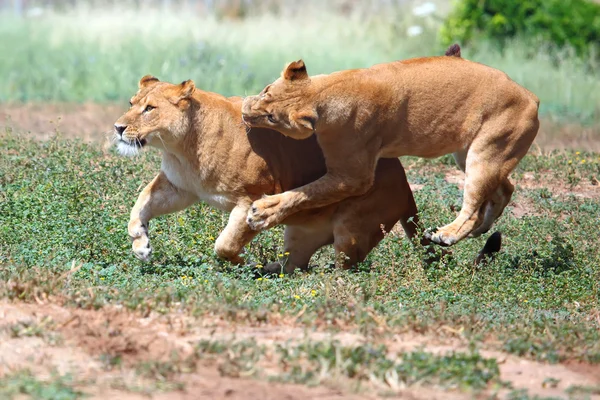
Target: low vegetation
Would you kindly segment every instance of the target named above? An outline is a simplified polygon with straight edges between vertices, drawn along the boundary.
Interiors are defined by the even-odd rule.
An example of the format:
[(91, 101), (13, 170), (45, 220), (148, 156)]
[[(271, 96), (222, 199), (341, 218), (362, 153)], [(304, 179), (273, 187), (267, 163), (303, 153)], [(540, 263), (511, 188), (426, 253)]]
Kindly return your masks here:
[[(328, 73), (341, 69), (365, 67), (378, 63), (413, 57), (443, 54), (445, 47), (437, 42), (445, 3), (441, 3), (433, 14), (422, 16), (406, 6), (375, 10), (357, 8), (345, 15), (333, 14), (331, 10), (309, 4), (293, 13), (280, 15), (266, 14), (239, 19), (219, 19), (215, 16), (190, 13), (172, 13), (149, 10), (92, 10), (80, 9), (64, 14), (45, 13), (40, 16), (20, 19), (0, 14), (0, 53), (4, 55), (0, 68), (0, 102), (58, 101), (63, 102), (99, 101), (127, 103), (136, 82), (145, 74), (152, 74), (163, 80), (177, 82), (193, 78), (198, 87), (228, 95), (243, 95), (256, 93), (277, 77), (286, 62), (304, 58), (311, 74)], [(587, 125), (600, 122), (600, 84), (594, 59), (577, 58), (567, 50), (550, 54), (546, 47), (512, 39), (500, 53), (493, 43), (485, 41), (462, 43), (464, 57), (501, 69), (540, 97), (542, 114)]]
[[(453, 248), (453, 255), (438, 265), (424, 266), (420, 254), (398, 232), (391, 232), (355, 273), (327, 268), (332, 258), (331, 249), (323, 249), (313, 261), (316, 266), (311, 272), (282, 277), (260, 277), (252, 267), (233, 267), (216, 259), (212, 249), (215, 238), (226, 223), (227, 215), (201, 204), (174, 215), (158, 218), (150, 228), (155, 251), (153, 262), (144, 265), (132, 256), (126, 232), (128, 213), (142, 185), (159, 169), (159, 156), (151, 150), (134, 159), (124, 159), (95, 146), (57, 138), (43, 143), (6, 131), (0, 137), (0, 146), (4, 149), (0, 161), (0, 298), (29, 302), (58, 299), (67, 306), (86, 309), (120, 306), (145, 315), (178, 311), (190, 316), (219, 315), (233, 323), (254, 324), (293, 315), (301, 326), (353, 330), (369, 336), (410, 331), (465, 339), (475, 352), (449, 355), (412, 353), (400, 354), (401, 364), (388, 358), (386, 350), (313, 343), (278, 350), (289, 372), (275, 374), (277, 379), (295, 382), (316, 382), (317, 372), (332, 354), (339, 354), (361, 366), (358, 371), (349, 366), (335, 372), (348, 379), (359, 379), (393, 372), (397, 380), (409, 385), (417, 375), (429, 383), (476, 389), (501, 380), (492, 360), (478, 358), (477, 349), (493, 349), (548, 363), (571, 362), (600, 363), (600, 310), (598, 306), (600, 287), (600, 252), (597, 245), (596, 224), (600, 211), (597, 199), (600, 158), (597, 154), (565, 153), (526, 157), (515, 173), (518, 188), (513, 203), (495, 227), (503, 233), (504, 245), (496, 260), (476, 269), (471, 262), (484, 239), (469, 240)], [(430, 161), (409, 158), (404, 161), (425, 226), (438, 226), (451, 219), (460, 204), (460, 192), (454, 177), (458, 176), (450, 158)], [(247, 249), (248, 262), (264, 263), (282, 253), (282, 231), (278, 228), (261, 234)], [(60, 342), (57, 335), (43, 334), (57, 325), (51, 319), (8, 326), (12, 337), (36, 336)], [(214, 353), (220, 344), (201, 345), (201, 353)], [(257, 349), (256, 362), (264, 355)]]

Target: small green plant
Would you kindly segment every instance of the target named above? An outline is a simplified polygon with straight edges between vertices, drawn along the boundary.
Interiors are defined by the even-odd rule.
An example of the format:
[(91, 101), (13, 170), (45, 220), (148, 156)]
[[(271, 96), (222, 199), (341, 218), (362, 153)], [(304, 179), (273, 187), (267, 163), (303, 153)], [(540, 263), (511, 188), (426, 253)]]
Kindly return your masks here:
[(450, 353), (442, 356), (423, 351), (401, 353), (392, 358), (388, 357), (387, 349), (383, 346), (374, 347), (368, 346), (345, 346), (335, 342), (306, 342), (298, 346), (278, 346), (280, 360), (290, 372), (283, 376), (284, 380), (318, 385), (323, 380), (342, 376), (359, 380), (378, 379), (394, 388), (421, 383), (442, 385), (446, 387), (459, 387), (463, 389), (483, 389), (493, 382), (499, 382), (499, 369), (494, 359), (485, 359), (477, 353)]
[(15, 399), (25, 395), (29, 396), (33, 399), (46, 400), (73, 400), (83, 398), (85, 394), (73, 388), (74, 382), (70, 376), (61, 376), (54, 373), (50, 380), (44, 381), (39, 380), (28, 370), (21, 370), (0, 378), (0, 397), (8, 399)]

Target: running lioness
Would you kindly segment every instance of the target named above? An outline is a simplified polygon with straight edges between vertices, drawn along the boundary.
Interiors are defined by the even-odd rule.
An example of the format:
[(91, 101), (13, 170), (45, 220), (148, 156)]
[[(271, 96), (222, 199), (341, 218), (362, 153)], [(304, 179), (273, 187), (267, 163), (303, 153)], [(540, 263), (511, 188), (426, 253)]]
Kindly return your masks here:
[(242, 106), (243, 120), (250, 127), (274, 129), (291, 138), (304, 140), (315, 135), (326, 159), (327, 173), (316, 181), (295, 189), (254, 201), (246, 220), (253, 229), (265, 229), (280, 222), (293, 213), (334, 203), (346, 198), (363, 194), (373, 186), (375, 167), (379, 159), (408, 155), (430, 158), (452, 153), (459, 167), (466, 173), (463, 204), (459, 216), (451, 223), (438, 229), (429, 237), (440, 245), (451, 245), (468, 236), (476, 237), (489, 230), (510, 200), (514, 190), (508, 176), (527, 152), (538, 132), (538, 98), (499, 70), (461, 58), (459, 49), (454, 57), (443, 56), (411, 59), (376, 65), (369, 68), (344, 71), (310, 77), (302, 60), (291, 63), (285, 67), (280, 78), (266, 87), (259, 95), (247, 97)]

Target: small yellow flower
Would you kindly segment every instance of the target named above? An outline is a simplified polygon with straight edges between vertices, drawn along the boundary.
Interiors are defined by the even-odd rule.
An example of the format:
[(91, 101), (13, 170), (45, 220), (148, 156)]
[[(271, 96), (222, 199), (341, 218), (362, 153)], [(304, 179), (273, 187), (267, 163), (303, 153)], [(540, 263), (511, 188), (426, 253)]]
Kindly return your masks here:
[(570, 160), (569, 159), (568, 164), (572, 164), (572, 160)]
[(581, 164), (585, 164), (586, 162), (585, 158), (584, 160), (583, 158), (580, 162)]
[(284, 274), (282, 272), (280, 275), (279, 273), (279, 278), (284, 278)]
[(283, 254), (278, 254), (278, 257), (281, 257), (279, 258), (283, 257)]
[(578, 151), (574, 154), (579, 155), (580, 155), (580, 151)]
[(260, 269), (264, 267), (260, 264), (258, 264), (257, 263), (256, 268)]
[(295, 300), (296, 299), (300, 299), (300, 296), (296, 295), (294, 295)]
[(322, 272), (321, 271), (320, 276), (324, 276), (324, 273)]
[(213, 236), (211, 236), (208, 238), (210, 241), (214, 241), (215, 240)]
[(263, 279), (264, 278), (261, 277), (257, 278), (257, 281), (262, 281)]
[(285, 252), (284, 255), (288, 256), (290, 253), (291, 252)]
[(208, 283), (208, 280), (204, 280), (204, 283)]
[(182, 279), (183, 280), (187, 279), (187, 276), (182, 276), (181, 280)]
[(100, 277), (100, 280), (104, 281), (106, 279), (104, 277)]
[(313, 297), (316, 296), (316, 290), (312, 289), (314, 290), (311, 290), (311, 294)]

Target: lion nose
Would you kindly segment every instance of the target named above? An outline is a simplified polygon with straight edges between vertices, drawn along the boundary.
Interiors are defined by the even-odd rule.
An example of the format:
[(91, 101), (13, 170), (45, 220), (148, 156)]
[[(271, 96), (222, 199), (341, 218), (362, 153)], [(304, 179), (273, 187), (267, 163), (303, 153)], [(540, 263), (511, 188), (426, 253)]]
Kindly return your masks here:
[(127, 127), (128, 126), (115, 124), (114, 126), (115, 130), (119, 136), (122, 136), (124, 132)]

